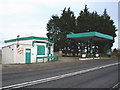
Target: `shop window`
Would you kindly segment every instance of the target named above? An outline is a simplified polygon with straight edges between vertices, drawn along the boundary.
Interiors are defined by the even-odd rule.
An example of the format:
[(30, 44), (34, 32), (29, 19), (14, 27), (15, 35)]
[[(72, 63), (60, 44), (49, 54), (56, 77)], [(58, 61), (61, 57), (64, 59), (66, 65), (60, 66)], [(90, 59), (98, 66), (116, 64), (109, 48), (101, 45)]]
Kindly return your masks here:
[(37, 55), (45, 55), (45, 46), (37, 46)]

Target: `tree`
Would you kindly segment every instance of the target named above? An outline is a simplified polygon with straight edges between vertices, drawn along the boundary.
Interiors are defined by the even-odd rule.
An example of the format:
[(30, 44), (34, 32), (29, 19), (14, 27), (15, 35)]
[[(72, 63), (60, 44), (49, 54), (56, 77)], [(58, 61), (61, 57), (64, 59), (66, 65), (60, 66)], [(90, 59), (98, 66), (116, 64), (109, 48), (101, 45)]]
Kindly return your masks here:
[[(114, 24), (113, 20), (111, 20), (109, 15), (107, 14), (107, 10), (105, 9), (103, 13), (103, 15), (99, 16), (101, 15), (98, 15), (96, 11), (91, 13), (88, 11), (87, 5), (85, 5), (85, 9), (84, 10), (80, 12), (79, 16), (77, 18), (77, 33), (84, 32), (90, 32), (94, 31), (109, 35), (114, 36), (112, 37), (116, 37), (115, 31), (116, 33), (116, 27), (112, 24)], [(113, 46), (114, 40), (112, 41), (106, 41), (103, 43), (100, 41), (94, 42), (95, 47), (96, 46), (99, 46), (99, 51), (100, 53), (104, 53), (105, 54), (107, 50), (111, 48)]]
[[(94, 31), (102, 33), (113, 36), (115, 39), (116, 35), (115, 32), (117, 31), (113, 21), (107, 13), (107, 10), (105, 9), (102, 15), (98, 15), (96, 11), (92, 12), (93, 13), (89, 12), (89, 7), (88, 9), (86, 4), (85, 7), (82, 12), (81, 10), (77, 19), (74, 15), (74, 12), (70, 10), (70, 6), (66, 11), (66, 8), (63, 9), (61, 16), (53, 15), (50, 19), (47, 24), (47, 31), (48, 31), (47, 35), (49, 39), (54, 41), (55, 45), (55, 51), (57, 51), (61, 50), (65, 53), (72, 53), (74, 55), (80, 51), (78, 50), (82, 51), (82, 49), (89, 46), (89, 42), (88, 41), (82, 42), (79, 40), (67, 39), (66, 36), (68, 34), (75, 33), (88, 32), (92, 32)], [(97, 46), (100, 53), (106, 53), (106, 51), (112, 47), (114, 40), (112, 41), (108, 41), (110, 40), (104, 42), (104, 43), (100, 41), (98, 42), (94, 42), (94, 45), (96, 48)], [(79, 47), (82, 46), (83, 44), (83, 47)], [(89, 50), (89, 48), (86, 49)]]
[(52, 39), (55, 44), (54, 51), (55, 49), (55, 51), (59, 49), (59, 47), (57, 46), (59, 46), (57, 42), (59, 41), (60, 36), (59, 32), (60, 34), (60, 28), (59, 27), (60, 21), (58, 16), (56, 15), (57, 16), (53, 15), (52, 18), (51, 17), (47, 24), (47, 32), (48, 30), (47, 36), (51, 41)]
[(60, 17), (56, 16), (52, 16), (52, 17), (49, 21), (47, 25), (47, 31), (48, 31), (47, 35), (49, 39), (54, 40), (55, 44), (55, 51), (63, 50), (64, 51), (68, 51), (68, 46), (69, 46), (67, 42), (71, 42), (73, 40), (67, 39), (66, 38), (66, 34), (73, 33), (76, 29), (76, 24), (75, 24), (76, 22), (74, 14), (70, 9), (70, 6), (67, 11), (65, 7), (64, 10), (63, 10), (61, 15)]
[[(109, 14), (108, 16), (107, 11), (106, 8), (103, 13), (104, 14), (100, 16), (100, 23), (99, 24), (100, 30), (97, 31), (108, 35), (114, 36), (113, 37), (114, 39), (116, 36), (115, 32), (117, 31), (115, 25), (114, 27), (114, 23), (112, 19), (111, 21)], [(115, 40), (111, 41), (105, 41), (104, 43), (100, 42), (99, 45), (99, 49), (101, 50), (98, 50), (102, 53), (103, 51), (104, 55), (109, 48), (110, 50), (113, 45), (114, 41)], [(103, 48), (103, 46), (104, 46), (104, 47)]]
[(77, 33), (84, 32), (85, 32), (89, 31), (90, 27), (90, 17), (89, 19), (90, 15), (90, 14), (88, 10), (87, 5), (85, 5), (85, 9), (84, 10), (80, 12), (79, 16), (77, 18)]

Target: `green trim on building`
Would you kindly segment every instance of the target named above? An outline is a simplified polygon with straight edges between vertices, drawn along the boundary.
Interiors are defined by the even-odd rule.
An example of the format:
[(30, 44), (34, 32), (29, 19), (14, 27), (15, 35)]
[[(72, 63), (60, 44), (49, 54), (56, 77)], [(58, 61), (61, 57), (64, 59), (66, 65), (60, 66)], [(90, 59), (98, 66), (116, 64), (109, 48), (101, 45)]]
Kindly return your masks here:
[(71, 34), (67, 34), (67, 38), (77, 38), (90, 37), (98, 37), (106, 39), (113, 40), (113, 37), (109, 35), (104, 34), (97, 32), (86, 32), (84, 33)]
[(40, 41), (33, 41), (32, 44), (33, 47), (34, 45), (34, 43), (46, 43), (48, 42)]
[(40, 40), (46, 40), (52, 42), (54, 42), (48, 39), (49, 38), (37, 37), (31, 36), (29, 37), (25, 37), (13, 39), (3, 41), (6, 43), (18, 41), (29, 40), (33, 39)]
[(47, 42), (46, 47), (51, 46), (53, 45), (49, 43), (48, 44)]
[(45, 55), (45, 46), (37, 46), (37, 55)]
[(58, 60), (58, 56), (45, 56), (43, 57), (36, 57), (36, 63), (38, 63), (38, 59), (42, 59), (43, 61), (42, 62), (44, 63), (44, 59), (47, 58), (49, 63), (49, 59), (52, 59), (53, 57), (54, 61), (57, 61)]
[(32, 44), (33, 47), (34, 45), (34, 43), (46, 43), (46, 47), (51, 46), (53, 45), (48, 42), (42, 41), (33, 41)]

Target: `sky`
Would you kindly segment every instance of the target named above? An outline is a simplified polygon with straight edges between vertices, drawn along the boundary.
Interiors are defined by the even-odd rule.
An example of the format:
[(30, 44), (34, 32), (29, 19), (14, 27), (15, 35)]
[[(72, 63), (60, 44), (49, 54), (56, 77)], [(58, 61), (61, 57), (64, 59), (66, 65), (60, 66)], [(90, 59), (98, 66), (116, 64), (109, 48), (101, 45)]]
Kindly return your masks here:
[[(106, 2), (103, 1), (105, 0), (0, 0), (0, 48), (4, 46), (4, 40), (13, 39), (17, 37), (17, 35), (20, 35), (20, 37), (34, 36), (43, 37), (47, 37), (46, 35), (47, 31), (46, 29), (46, 25), (48, 21), (51, 17), (53, 15), (60, 15), (65, 7), (67, 8), (70, 7), (73, 12), (74, 10), (74, 13), (76, 17), (79, 15), (80, 11), (84, 9), (86, 3), (88, 7), (90, 12), (97, 11), (100, 16), (103, 12), (106, 7), (107, 11), (107, 12), (110, 16), (112, 20), (113, 20), (116, 27), (118, 30), (118, 0), (114, 0), (114, 3), (113, 0), (106, 0)], [(114, 43), (112, 48), (118, 48), (118, 32), (116, 32), (117, 36), (115, 39), (115, 43)]]

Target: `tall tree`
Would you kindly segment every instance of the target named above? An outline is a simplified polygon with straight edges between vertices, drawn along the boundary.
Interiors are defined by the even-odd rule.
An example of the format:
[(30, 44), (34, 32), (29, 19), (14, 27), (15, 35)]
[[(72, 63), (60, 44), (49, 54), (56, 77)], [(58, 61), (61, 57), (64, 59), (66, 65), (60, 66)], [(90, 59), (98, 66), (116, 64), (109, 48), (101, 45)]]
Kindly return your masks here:
[[(87, 47), (90, 46), (86, 44), (89, 42), (81, 42), (80, 40), (76, 40), (68, 39), (66, 37), (67, 34), (76, 33), (86, 32), (90, 32), (94, 31), (99, 32), (113, 36), (115, 38), (116, 36), (115, 31), (116, 33), (116, 28), (113, 21), (107, 13), (107, 10), (105, 9), (102, 15), (98, 15), (96, 11), (91, 13), (89, 11), (89, 7), (88, 9), (86, 4), (85, 7), (82, 12), (81, 10), (79, 16), (77, 18), (74, 16), (74, 12), (70, 10), (70, 6), (67, 10), (65, 7), (64, 10), (62, 12), (61, 16), (59, 16), (53, 15), (48, 22), (47, 27), (47, 31), (48, 31), (47, 35), (49, 39), (53, 40), (55, 44), (55, 51), (57, 51), (61, 50), (65, 52), (65, 53), (69, 52), (73, 54), (78, 53), (79, 49), (83, 49), (83, 47), (85, 48), (85, 44)], [(98, 47), (100, 53), (104, 53), (109, 49), (112, 47), (114, 40), (112, 41), (108, 41), (110, 40), (104, 42), (104, 43), (100, 41), (98, 42), (94, 42), (95, 47)], [(84, 45), (81, 48), (80, 46)], [(89, 48), (86, 49), (89, 50)]]
[(67, 11), (65, 7), (64, 10), (63, 10), (61, 15), (60, 17), (56, 16), (52, 16), (52, 17), (49, 21), (47, 25), (47, 29), (48, 33), (47, 34), (48, 38), (55, 41), (55, 51), (64, 50), (62, 51), (67, 50), (68, 44), (67, 42), (71, 42), (71, 40), (67, 39), (66, 38), (66, 34), (68, 34), (74, 32), (76, 28), (76, 24), (75, 24), (76, 22), (74, 14), (70, 9), (70, 6)]
[[(105, 8), (103, 13), (100, 17), (100, 21), (99, 25), (100, 27), (101, 25), (100, 30), (97, 31), (108, 35), (109, 35), (113, 36), (113, 40), (116, 36), (116, 33), (115, 32), (117, 31), (115, 26), (114, 25), (113, 19), (112, 21), (110, 17), (107, 13), (107, 11)], [(99, 45), (100, 51), (104, 53), (104, 55), (109, 48), (110, 50), (113, 45), (114, 41), (115, 40), (111, 41), (105, 41), (104, 43), (100, 42)], [(103, 48), (103, 46), (104, 46), (104, 47)]]

